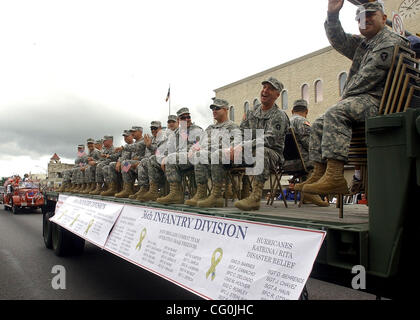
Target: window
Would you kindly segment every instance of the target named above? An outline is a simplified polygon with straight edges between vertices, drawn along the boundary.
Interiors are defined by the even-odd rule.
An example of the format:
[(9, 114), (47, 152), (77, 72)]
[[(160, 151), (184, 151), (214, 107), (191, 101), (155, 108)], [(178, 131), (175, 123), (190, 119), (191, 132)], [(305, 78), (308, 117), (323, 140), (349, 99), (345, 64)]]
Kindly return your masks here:
[(307, 100), (305, 101), (309, 102), (309, 88), (308, 84), (304, 84), (303, 86), (302, 84), (301, 91), (301, 95), (302, 99)]
[(254, 111), (256, 107), (259, 103), (259, 101), (256, 97), (253, 102), (253, 109)]
[(315, 103), (322, 102), (323, 100), (323, 84), (321, 80), (317, 80), (315, 83)]
[(282, 108), (283, 110), (287, 110), (288, 106), (288, 94), (287, 90), (283, 90), (281, 94), (281, 98)]
[(249, 110), (249, 103), (247, 100), (244, 104), (244, 114), (246, 114)]
[(232, 105), (229, 110), (229, 117), (231, 121), (234, 121), (234, 108)]
[(339, 95), (342, 96), (347, 79), (347, 74), (346, 72), (342, 72), (339, 76)]

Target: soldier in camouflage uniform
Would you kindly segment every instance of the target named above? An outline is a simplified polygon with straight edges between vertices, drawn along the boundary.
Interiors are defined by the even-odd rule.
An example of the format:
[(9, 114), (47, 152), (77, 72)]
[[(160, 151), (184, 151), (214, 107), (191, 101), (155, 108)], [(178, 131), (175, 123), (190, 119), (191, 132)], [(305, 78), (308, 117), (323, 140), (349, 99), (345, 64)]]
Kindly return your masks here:
[(106, 171), (105, 177), (105, 181), (107, 182), (109, 186), (107, 190), (100, 193), (101, 196), (113, 196), (119, 192), (119, 187), (121, 184), (122, 179), (121, 168), (121, 164), (126, 160), (131, 159), (131, 152), (126, 150), (129, 145), (133, 144), (134, 140), (131, 130), (124, 130), (122, 135), (126, 143), (125, 147), (124, 145), (125, 150), (119, 150), (119, 148), (116, 148), (117, 152), (112, 155), (113, 160), (118, 157), (117, 161), (113, 161), (108, 165), (104, 167), (104, 171)]
[(122, 165), (126, 168), (123, 170), (121, 170), (123, 183), (123, 190), (120, 192), (115, 194), (115, 197), (120, 198), (127, 198), (135, 193), (134, 190), (134, 183), (137, 177), (137, 168), (140, 162), (144, 158), (146, 151), (146, 146), (144, 142), (143, 132), (143, 128), (139, 126), (133, 126), (131, 131), (136, 142), (130, 145), (122, 147), (123, 150), (131, 153), (131, 159), (127, 160), (126, 159)]
[(169, 115), (167, 122), (168, 127), (165, 131), (161, 130), (157, 133), (156, 140), (156, 149), (155, 154), (148, 158), (147, 166), (149, 185), (149, 190), (144, 189), (146, 192), (136, 196), (136, 199), (143, 202), (148, 201), (155, 201), (159, 196), (159, 189), (162, 189), (165, 182), (165, 176), (161, 166), (163, 160), (168, 154), (168, 140), (172, 141), (177, 138), (173, 137), (179, 125), (178, 118), (176, 115)]
[[(161, 167), (161, 171), (155, 172), (157, 171), (155, 167), (153, 167), (154, 172), (150, 175), (155, 178), (160, 176), (164, 171), (170, 186), (170, 191), (168, 195), (164, 197), (157, 198), (156, 201), (163, 204), (184, 204), (184, 194), (182, 186), (182, 172), (193, 168), (193, 164), (190, 163), (188, 159), (188, 152), (194, 144), (198, 142), (203, 131), (202, 128), (192, 123), (190, 113), (188, 108), (182, 108), (177, 112), (179, 127), (174, 131), (174, 135), (170, 135), (167, 142), (168, 152), (168, 156), (164, 158)], [(158, 181), (154, 181), (157, 185)]]
[(157, 138), (161, 131), (162, 127), (160, 121), (153, 121), (152, 120), (150, 130), (151, 128), (152, 136), (151, 138), (148, 134), (144, 136), (144, 143), (146, 147), (145, 154), (144, 158), (140, 162), (137, 168), (137, 177), (138, 185), (140, 188), (138, 192), (134, 194), (129, 196), (130, 199), (136, 199), (141, 200), (144, 195), (148, 192), (149, 188), (149, 183), (148, 166), (149, 158), (154, 155), (157, 149)]
[(368, 2), (359, 7), (356, 14), (356, 19), (359, 23), (359, 30), (363, 36), (347, 34), (343, 31), (339, 19), (339, 12), (343, 5), (344, 0), (329, 0), (328, 7), (328, 15), (325, 25), (326, 32), (331, 45), (339, 52), (353, 61), (340, 101), (335, 105), (313, 123), (310, 141), (310, 158), (314, 163), (314, 170), (311, 176), (304, 183), (295, 185), (295, 189), (314, 194), (348, 194), (348, 186), (343, 174), (344, 165), (348, 159), (348, 150), (352, 134), (352, 124), (364, 122), (366, 118), (373, 116), (377, 114), (387, 74), (391, 64), (395, 45), (407, 46), (407, 41), (395, 33), (387, 29), (385, 24), (387, 18), (382, 4), (378, 2)]
[[(252, 192), (248, 197), (239, 201), (235, 202), (235, 206), (242, 210), (259, 210), (264, 184), (269, 178), (270, 174), (270, 170), (283, 165), (284, 159), (283, 153), (285, 137), (289, 127), (289, 119), (285, 112), (279, 109), (275, 102), (283, 89), (283, 84), (275, 78), (271, 77), (269, 79), (262, 82), (263, 87), (260, 94), (260, 99), (261, 103), (253, 110), (249, 110), (242, 121), (240, 127), (244, 134), (243, 143), (231, 148), (231, 160), (242, 154), (242, 151), (252, 150), (253, 155), (258, 148), (263, 148), (263, 153), (264, 159), (257, 159), (254, 163), (254, 169), (258, 169), (259, 164), (258, 160), (263, 162), (262, 172), (258, 174), (254, 170), (254, 176)], [(257, 140), (257, 129), (263, 130), (263, 144)], [(242, 164), (246, 164), (250, 165), (248, 157), (253, 156), (245, 153), (242, 156)], [(251, 131), (252, 135), (251, 139), (247, 138), (247, 132)]]
[[(296, 138), (305, 166), (308, 171), (312, 170), (313, 166), (309, 159), (309, 142), (311, 130), (311, 125), (307, 119), (308, 109), (308, 105), (306, 100), (301, 99), (294, 101), (292, 112), (292, 116), (290, 119), (290, 124), (291, 128), (293, 128)], [(304, 194), (304, 204), (312, 203), (319, 206), (325, 207), (329, 206), (328, 201), (324, 201), (319, 195), (311, 194)], [(298, 172), (303, 170), (303, 168), (300, 160), (289, 160), (285, 162), (283, 167), (285, 171), (294, 171)]]
[[(185, 201), (185, 205), (205, 207), (223, 207), (224, 201), (222, 194), (222, 188), (224, 184), (226, 175), (224, 171), (223, 163), (230, 163), (230, 153), (223, 153), (224, 148), (229, 150), (231, 143), (236, 138), (238, 142), (241, 138), (241, 131), (238, 125), (228, 119), (229, 104), (226, 100), (220, 99), (214, 99), (213, 103), (209, 106), (217, 123), (208, 126), (200, 139), (199, 143), (191, 148), (189, 154), (190, 162), (196, 163), (194, 166), (195, 179), (197, 186), (197, 191), (193, 198)], [(207, 184), (210, 173), (212, 178), (212, 191), (209, 197), (207, 197)], [(217, 165), (223, 170), (210, 170)]]
[(83, 144), (79, 144), (81, 145), (78, 145), (78, 150), (77, 157), (75, 161), (75, 166), (71, 169), (71, 182), (73, 186), (69, 191), (70, 192), (74, 193), (78, 193), (80, 190), (82, 186), (84, 178), (84, 175), (81, 169), (87, 162), (87, 157), (85, 151), (85, 147)]
[(100, 151), (101, 151), (103, 146), (103, 139), (99, 139), (95, 141), (95, 148)]
[(81, 169), (84, 173), (84, 181), (85, 187), (79, 191), (81, 192), (79, 193), (86, 194), (87, 194), (95, 189), (96, 185), (95, 180), (95, 173), (96, 167), (93, 162), (95, 161), (99, 161), (100, 159), (100, 151), (95, 148), (95, 142), (93, 139), (89, 138), (87, 141), (88, 150), (87, 159), (87, 164), (82, 167)]
[(101, 151), (101, 159), (91, 164), (96, 165), (95, 179), (96, 185), (96, 189), (88, 193), (94, 195), (98, 195), (107, 189), (107, 186), (105, 185), (103, 168), (111, 162), (110, 156), (114, 153), (113, 136), (106, 135), (103, 139), (103, 148)]

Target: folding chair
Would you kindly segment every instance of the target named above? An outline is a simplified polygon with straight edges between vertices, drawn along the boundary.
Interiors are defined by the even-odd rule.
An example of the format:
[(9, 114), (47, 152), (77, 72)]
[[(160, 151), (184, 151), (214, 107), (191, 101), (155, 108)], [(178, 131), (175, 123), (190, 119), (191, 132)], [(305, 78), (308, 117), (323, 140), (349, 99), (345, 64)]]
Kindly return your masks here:
[(383, 114), (388, 100), (388, 96), (392, 96), (393, 89), (391, 89), (395, 75), (398, 73), (398, 64), (400, 57), (400, 55), (405, 54), (406, 58), (407, 57), (415, 58), (415, 52), (409, 49), (404, 47), (396, 46), (393, 55), (390, 69), (388, 73), (384, 88), (384, 90), (380, 104), (379, 114)]
[(403, 63), (396, 84), (393, 97), (391, 103), (389, 104), (389, 108), (386, 109), (386, 113), (384, 114), (390, 114), (396, 112), (397, 100), (403, 98), (403, 93), (402, 91), (404, 83), (408, 83), (411, 79), (412, 82), (416, 83), (416, 78), (420, 78), (420, 71), (418, 68), (418, 62), (416, 66), (416, 67)]
[[(301, 166), (301, 170), (285, 170), (279, 167), (270, 175), (270, 196), (267, 201), (267, 205), (272, 205), (275, 197), (278, 192), (277, 190), (280, 189), (285, 207), (288, 208), (287, 203), (281, 185), (281, 177), (284, 175), (292, 175), (296, 177), (301, 178), (307, 175), (308, 173), (306, 166), (299, 147), (294, 130), (293, 128), (289, 128), (289, 132), (286, 134), (283, 154), (285, 161), (289, 161), (296, 160), (300, 161)], [(274, 175), (274, 183), (272, 180), (272, 175)], [(301, 205), (302, 199), (301, 195), (300, 205)], [(297, 198), (297, 194), (295, 194), (295, 199)]]

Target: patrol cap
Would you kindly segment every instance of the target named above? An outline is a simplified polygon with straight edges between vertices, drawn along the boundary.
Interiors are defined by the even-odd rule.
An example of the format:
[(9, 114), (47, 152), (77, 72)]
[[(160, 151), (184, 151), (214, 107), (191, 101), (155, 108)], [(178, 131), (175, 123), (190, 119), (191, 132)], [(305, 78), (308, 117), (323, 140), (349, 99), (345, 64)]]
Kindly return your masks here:
[(94, 139), (90, 138), (87, 139), (87, 144), (94, 144), (95, 143)]
[(109, 135), (105, 135), (103, 139), (106, 140), (113, 140), (113, 136)]
[(132, 132), (139, 131), (143, 131), (143, 128), (140, 126), (132, 126), (131, 132), (132, 130)]
[(262, 82), (263, 85), (267, 83), (271, 84), (276, 90), (280, 92), (282, 91), (284, 87), (282, 83), (278, 80), (273, 77), (270, 77), (270, 78)]
[(95, 141), (95, 144), (103, 144), (103, 139), (99, 139)]
[(161, 122), (159, 121), (152, 121), (151, 123), (151, 127), (161, 127)]
[(414, 51), (416, 52), (416, 57), (418, 58), (420, 55), (420, 38), (416, 36), (412, 35), (410, 36), (407, 37), (407, 38), (410, 42), (410, 48)]
[(129, 130), (124, 130), (122, 136), (126, 137), (127, 136), (131, 135), (131, 131)]
[(358, 8), (356, 12), (356, 16), (355, 20), (357, 21), (360, 19), (360, 15), (361, 15), (367, 12), (375, 12), (379, 10), (383, 13), (385, 13), (385, 9), (383, 4), (382, 1), (374, 1), (372, 2), (367, 2), (358, 6)]
[(293, 105), (293, 109), (295, 109), (295, 107), (304, 107), (302, 108), (306, 109), (308, 108), (308, 104), (306, 100), (302, 99), (297, 99), (299, 100), (294, 101)]
[(169, 115), (168, 118), (167, 122), (168, 120), (168, 122), (171, 121), (177, 121), (177, 116), (175, 115)]
[(179, 117), (184, 114), (190, 114), (189, 109), (185, 107), (180, 109), (177, 111), (177, 116)]
[(213, 102), (210, 106), (210, 109), (215, 106), (215, 107), (226, 108), (224, 109), (229, 109), (229, 102), (223, 99), (221, 99), (215, 98), (214, 100), (213, 98)]
[(78, 148), (83, 148), (84, 150), (85, 146), (86, 145), (81, 144), (80, 145), (79, 143)]

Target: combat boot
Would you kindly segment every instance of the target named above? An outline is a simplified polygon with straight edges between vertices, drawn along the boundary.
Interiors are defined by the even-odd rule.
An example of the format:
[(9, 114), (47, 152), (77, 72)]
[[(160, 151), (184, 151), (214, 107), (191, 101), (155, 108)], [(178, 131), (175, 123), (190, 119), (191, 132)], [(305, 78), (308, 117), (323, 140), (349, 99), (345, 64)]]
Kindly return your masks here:
[(158, 188), (158, 184), (153, 182), (150, 182), (150, 184), (148, 192), (146, 193), (139, 199), (140, 198), (139, 196), (136, 198), (137, 200), (146, 202), (147, 201), (156, 201), (159, 197), (160, 196)]
[(74, 193), (79, 193), (80, 187), (81, 189), (81, 184), (76, 184), (76, 187), (71, 191)]
[(72, 193), (73, 193), (73, 190), (77, 188), (77, 185), (75, 183), (71, 183), (71, 185), (67, 191), (67, 192)]
[(87, 190), (86, 189), (86, 194), (90, 194), (90, 192), (94, 191), (96, 188), (96, 184), (95, 182), (91, 182), (90, 184), (89, 182), (89, 186)]
[(341, 161), (333, 159), (328, 159), (327, 163), (327, 167), (325, 172), (323, 176), (316, 182), (311, 184), (306, 184), (303, 188), (303, 192), (307, 193), (318, 194), (349, 194), (347, 183), (344, 177), (344, 161)]
[(330, 202), (322, 200), (320, 196), (318, 195), (307, 193), (302, 193), (303, 199), (303, 203), (306, 204), (310, 203), (322, 207), (328, 207)]
[(206, 208), (219, 207), (223, 207), (224, 205), (224, 199), (222, 196), (222, 188), (223, 184), (219, 183), (220, 184), (214, 183), (213, 186), (210, 196), (203, 200), (197, 202), (197, 206), (199, 207)]
[(264, 182), (254, 181), (253, 184), (253, 189), (249, 197), (246, 198), (242, 200), (235, 202), (234, 204), (238, 209), (246, 211), (255, 210), (259, 210), (260, 206), (262, 195), (264, 184)]
[(104, 188), (101, 186), (104, 184), (100, 183), (97, 183), (97, 185), (95, 189), (96, 190), (94, 190), (88, 194), (92, 195), (99, 195), (103, 190), (104, 192)]
[(67, 187), (68, 183), (67, 182), (63, 182), (59, 189), (57, 189), (57, 192), (64, 192), (64, 191)]
[(69, 183), (67, 183), (66, 187), (63, 192), (70, 192), (70, 191), (73, 187), (73, 185), (70, 181)]
[(123, 189), (121, 192), (115, 194), (114, 196), (118, 198), (127, 198), (131, 195), (134, 194), (133, 185), (132, 183), (128, 183), (124, 182)]
[(79, 191), (79, 193), (84, 194), (85, 194), (88, 186), (87, 183), (83, 183)]
[(149, 187), (147, 186), (141, 186), (139, 190), (135, 193), (134, 194), (129, 196), (130, 199), (137, 200), (141, 200), (144, 195), (149, 191)]
[(163, 204), (183, 204), (184, 202), (184, 194), (183, 190), (182, 185), (181, 183), (176, 182), (174, 183), (170, 183), (170, 191), (168, 195), (167, 196), (156, 199), (156, 202)]
[(203, 200), (207, 198), (207, 184), (198, 184), (197, 186), (197, 190), (193, 198), (190, 199), (185, 201), (184, 204), (191, 206), (197, 206), (198, 201), (199, 201)]
[(100, 193), (101, 196), (113, 196), (118, 192), (117, 183), (115, 182), (111, 182), (108, 189)]
[(233, 199), (234, 197), (232, 186), (232, 184), (227, 182), (226, 181), (225, 186), (224, 197), (227, 199)]
[(326, 166), (327, 167), (325, 163), (315, 162), (314, 163), (314, 168), (312, 173), (309, 178), (305, 181), (301, 183), (295, 184), (294, 189), (296, 191), (302, 191), (304, 186), (304, 185), (314, 183), (318, 181), (324, 174), (326, 170)]

